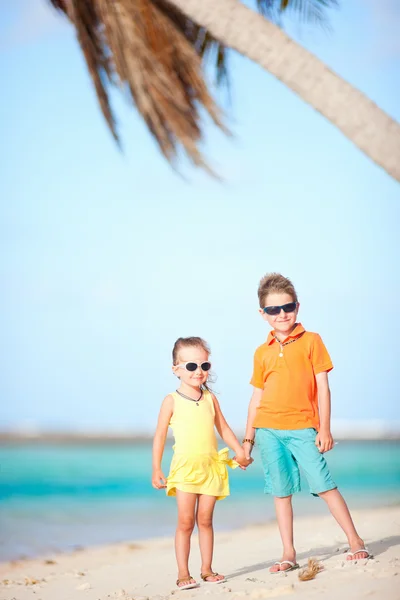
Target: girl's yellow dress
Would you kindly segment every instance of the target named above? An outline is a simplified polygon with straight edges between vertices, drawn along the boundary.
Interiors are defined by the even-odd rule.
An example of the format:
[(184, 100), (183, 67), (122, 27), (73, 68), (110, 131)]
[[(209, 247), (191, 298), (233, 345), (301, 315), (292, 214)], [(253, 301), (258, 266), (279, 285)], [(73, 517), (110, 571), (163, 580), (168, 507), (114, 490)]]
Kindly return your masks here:
[(235, 469), (238, 465), (234, 460), (229, 459), (228, 448), (218, 451), (218, 445), (215, 433), (215, 413), (213, 400), (211, 394), (204, 390), (202, 398), (198, 403), (184, 398), (175, 392), (171, 394), (174, 400), (174, 410), (169, 424), (172, 429), (175, 440), (174, 452), (167, 481), (166, 492), (168, 496), (176, 496), (176, 490), (198, 494), (203, 494), (213, 496), (220, 500), (229, 495), (229, 483), (227, 465)]

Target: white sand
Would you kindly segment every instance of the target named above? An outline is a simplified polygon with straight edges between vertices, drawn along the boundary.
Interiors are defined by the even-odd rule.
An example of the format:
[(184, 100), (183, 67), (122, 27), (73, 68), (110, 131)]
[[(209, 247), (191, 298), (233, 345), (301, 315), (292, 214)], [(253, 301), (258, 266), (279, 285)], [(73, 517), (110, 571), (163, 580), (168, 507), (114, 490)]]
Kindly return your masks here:
[[(119, 598), (123, 600), (202, 598), (234, 599), (244, 598), (257, 599), (290, 596), (295, 599), (352, 600), (400, 600), (400, 507), (386, 508), (353, 512), (354, 519), (374, 558), (368, 561), (346, 562), (344, 552), (347, 546), (342, 532), (331, 516), (298, 518), (295, 523), (296, 544), (300, 566), (306, 565), (308, 557), (315, 557), (323, 562), (324, 570), (311, 581), (300, 582), (297, 570), (287, 574), (269, 575), (268, 568), (280, 555), (280, 542), (276, 524), (261, 525), (216, 535), (214, 568), (228, 577), (228, 583), (218, 585), (204, 584), (195, 590), (178, 591), (175, 585), (176, 571), (172, 539), (151, 540), (144, 542), (87, 549), (45, 558), (0, 564), (0, 600), (104, 600)], [(191, 572), (197, 578), (199, 571), (199, 553), (195, 536), (192, 545)]]

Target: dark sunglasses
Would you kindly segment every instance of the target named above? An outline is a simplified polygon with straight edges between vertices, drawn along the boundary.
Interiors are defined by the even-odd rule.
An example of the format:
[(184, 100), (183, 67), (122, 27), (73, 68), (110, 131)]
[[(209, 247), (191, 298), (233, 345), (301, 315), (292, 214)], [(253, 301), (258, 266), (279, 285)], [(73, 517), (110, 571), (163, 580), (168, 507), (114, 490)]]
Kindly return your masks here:
[(263, 309), (263, 312), (271, 316), (275, 316), (279, 314), (282, 310), (286, 313), (290, 313), (295, 311), (297, 306), (297, 302), (292, 302), (284, 305), (278, 306), (268, 306)]
[(206, 362), (199, 364), (198, 364), (194, 362), (188, 362), (186, 363), (177, 365), (177, 367), (184, 368), (188, 371), (192, 372), (196, 371), (199, 367), (205, 372), (210, 370), (211, 368), (211, 364), (210, 362)]

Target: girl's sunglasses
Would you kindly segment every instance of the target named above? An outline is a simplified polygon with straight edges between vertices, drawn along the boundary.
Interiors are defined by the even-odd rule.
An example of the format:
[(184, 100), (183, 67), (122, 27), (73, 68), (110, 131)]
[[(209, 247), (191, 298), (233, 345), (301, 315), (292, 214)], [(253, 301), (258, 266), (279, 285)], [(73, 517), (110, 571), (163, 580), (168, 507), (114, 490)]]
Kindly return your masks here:
[(295, 311), (297, 306), (297, 302), (292, 302), (284, 305), (278, 306), (268, 306), (263, 309), (263, 312), (271, 316), (275, 316), (279, 314), (282, 310), (286, 313), (290, 313)]
[(177, 367), (181, 368), (185, 368), (187, 371), (192, 372), (196, 371), (199, 367), (200, 367), (202, 371), (209, 371), (211, 368), (211, 364), (210, 362), (206, 362), (199, 364), (198, 364), (194, 362), (188, 362), (186, 363), (177, 365)]

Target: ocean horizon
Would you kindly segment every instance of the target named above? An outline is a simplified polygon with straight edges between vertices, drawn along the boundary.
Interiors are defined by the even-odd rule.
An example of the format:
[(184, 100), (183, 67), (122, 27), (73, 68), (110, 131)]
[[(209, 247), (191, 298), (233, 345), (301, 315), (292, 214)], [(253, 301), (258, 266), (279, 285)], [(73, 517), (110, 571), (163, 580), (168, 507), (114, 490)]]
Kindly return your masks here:
[[(0, 429), (0, 447), (10, 444), (38, 444), (79, 443), (86, 444), (97, 443), (129, 443), (134, 444), (152, 442), (154, 431), (141, 429), (123, 428), (103, 429), (99, 428), (79, 430), (75, 428), (46, 428), (34, 423), (29, 422)], [(400, 421), (389, 421), (381, 419), (352, 420), (340, 419), (332, 419), (332, 434), (336, 440), (355, 441), (366, 440), (382, 441), (389, 440), (400, 440)], [(233, 427), (240, 439), (244, 434), (240, 427)], [(168, 430), (167, 439), (172, 440), (172, 431)]]
[[(98, 544), (135, 541), (154, 537), (173, 536), (175, 528), (176, 510), (174, 499), (166, 497), (165, 492), (154, 490), (151, 485), (151, 440), (100, 440), (93, 438), (77, 439), (73, 437), (55, 444), (54, 440), (7, 440), (0, 443), (0, 561), (50, 554)], [(351, 509), (393, 505), (400, 502), (400, 445), (398, 440), (353, 441), (340, 441), (326, 457), (334, 479)], [(230, 470), (231, 497), (217, 503), (215, 518), (215, 530), (220, 531), (266, 522), (274, 518), (273, 499), (263, 494), (263, 474), (257, 450), (254, 452), (255, 461), (247, 471)], [(328, 514), (325, 503), (309, 494), (307, 484), (303, 479), (303, 491), (294, 498), (295, 513), (299, 515)], [(163, 460), (163, 473), (167, 474), (172, 452), (172, 442), (168, 439)]]

